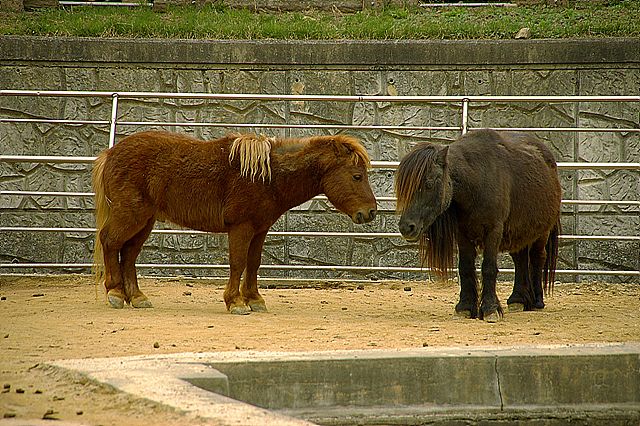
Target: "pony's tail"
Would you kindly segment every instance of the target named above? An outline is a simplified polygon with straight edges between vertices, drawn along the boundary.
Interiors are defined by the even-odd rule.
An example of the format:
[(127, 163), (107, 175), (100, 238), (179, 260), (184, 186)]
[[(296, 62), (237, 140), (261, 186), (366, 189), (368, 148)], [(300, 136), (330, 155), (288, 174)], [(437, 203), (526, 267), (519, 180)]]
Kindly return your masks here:
[(558, 219), (548, 238), (546, 245), (546, 250), (547, 254), (543, 271), (544, 291), (547, 294), (552, 294), (555, 278), (558, 257), (559, 245), (559, 235), (561, 231), (560, 217)]
[(94, 162), (92, 173), (92, 184), (94, 193), (95, 213), (96, 230), (93, 260), (93, 271), (95, 278), (96, 286), (101, 283), (104, 279), (105, 272), (103, 250), (100, 238), (100, 233), (110, 215), (110, 204), (108, 199), (105, 194), (103, 177), (104, 169), (107, 157), (107, 151), (103, 151)]

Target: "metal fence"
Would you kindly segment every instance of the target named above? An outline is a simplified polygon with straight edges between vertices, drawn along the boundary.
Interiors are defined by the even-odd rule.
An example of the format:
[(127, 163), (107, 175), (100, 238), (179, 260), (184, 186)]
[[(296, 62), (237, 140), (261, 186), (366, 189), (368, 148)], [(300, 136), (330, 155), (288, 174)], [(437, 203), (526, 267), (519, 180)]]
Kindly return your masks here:
[[(40, 123), (49, 125), (70, 126), (94, 125), (108, 127), (108, 140), (106, 146), (114, 146), (118, 130), (128, 128), (160, 127), (180, 128), (217, 127), (227, 129), (248, 129), (255, 131), (278, 129), (288, 133), (295, 129), (331, 131), (356, 130), (360, 132), (375, 131), (405, 132), (410, 131), (444, 131), (464, 133), (473, 128), (469, 116), (470, 106), (477, 104), (506, 103), (608, 103), (615, 104), (640, 102), (640, 96), (378, 96), (288, 95), (133, 92), (55, 91), (0, 90), (0, 98), (36, 98), (85, 97), (109, 99), (111, 106), (108, 116), (96, 120), (41, 117), (0, 117), (0, 125), (11, 123)], [(413, 126), (386, 124), (372, 124), (368, 125), (346, 124), (235, 122), (216, 123), (212, 122), (127, 120), (120, 118), (119, 104), (124, 100), (144, 101), (149, 99), (179, 101), (192, 100), (207, 101), (245, 101), (375, 103), (447, 104), (459, 110), (459, 125), (447, 126)], [(382, 271), (419, 272), (424, 270), (416, 266), (306, 265), (262, 264), (261, 269), (299, 271), (323, 269), (337, 271)], [(0, 166), (4, 163), (89, 164), (96, 158), (94, 156), (10, 155), (0, 152)], [(335, 232), (313, 231), (273, 231), (268, 235), (287, 237), (315, 237), (402, 238), (398, 232)], [(639, 134), (640, 128), (634, 127), (597, 128), (596, 127), (523, 127), (495, 128), (501, 130), (578, 133), (589, 132)], [(559, 170), (621, 170), (640, 171), (640, 162), (558, 162)], [(612, 206), (625, 208), (627, 212), (640, 214), (640, 200), (563, 199), (563, 206)], [(10, 262), (0, 264), (0, 272), (15, 269), (44, 270), (77, 268), (89, 270), (90, 263), (30, 263)], [(91, 192), (13, 190), (0, 189), (0, 209), (5, 196), (35, 196), (85, 198), (93, 197)], [(85, 227), (73, 227), (1, 226), (0, 232), (63, 233), (94, 233), (96, 229)], [(618, 241), (637, 242), (640, 248), (640, 237), (637, 233), (630, 235), (560, 235), (561, 241)], [(557, 274), (584, 275), (597, 275), (640, 276), (639, 270), (610, 270), (560, 269)], [(227, 269), (227, 264), (137, 264), (142, 269), (179, 269), (187, 267), (197, 269)], [(389, 194), (377, 197), (383, 209), (393, 212), (395, 198)], [(155, 234), (200, 234), (198, 231), (178, 229), (155, 229)], [(392, 170), (398, 166), (398, 161), (371, 161), (374, 168)], [(501, 268), (501, 272), (514, 272), (507, 268)]]

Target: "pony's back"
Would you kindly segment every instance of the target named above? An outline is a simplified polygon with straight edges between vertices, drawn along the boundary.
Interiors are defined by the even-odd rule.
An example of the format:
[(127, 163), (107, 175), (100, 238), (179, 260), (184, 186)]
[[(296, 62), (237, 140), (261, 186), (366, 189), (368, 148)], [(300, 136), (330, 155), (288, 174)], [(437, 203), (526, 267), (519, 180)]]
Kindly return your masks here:
[(536, 211), (538, 216), (553, 218), (554, 223), (559, 214), (561, 190), (557, 172), (557, 167), (552, 153), (544, 143), (535, 137), (524, 133), (508, 132), (499, 132), (491, 130), (477, 130), (466, 134), (457, 141), (450, 145), (450, 166), (458, 184), (457, 191), (463, 193), (457, 200), (475, 210), (482, 208), (493, 214), (503, 211), (505, 221), (517, 221), (512, 226), (519, 229), (524, 227), (520, 222), (532, 219), (532, 212)]

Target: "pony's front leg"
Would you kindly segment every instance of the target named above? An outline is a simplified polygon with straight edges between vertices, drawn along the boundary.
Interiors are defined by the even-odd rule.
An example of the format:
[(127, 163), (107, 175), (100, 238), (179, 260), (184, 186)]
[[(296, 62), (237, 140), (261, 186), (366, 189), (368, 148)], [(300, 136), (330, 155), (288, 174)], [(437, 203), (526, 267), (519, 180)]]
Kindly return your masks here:
[(249, 247), (247, 260), (247, 264), (243, 283), (241, 289), (241, 293), (245, 303), (249, 306), (252, 311), (257, 312), (266, 312), (267, 310), (265, 301), (259, 293), (257, 279), (257, 273), (261, 263), (261, 257), (263, 245), (267, 234), (266, 231), (254, 236)]
[(480, 307), (480, 312), (481, 318), (488, 322), (498, 322), (503, 316), (503, 311), (496, 293), (496, 284), (498, 271), (497, 264), (497, 258), (499, 246), (502, 235), (502, 226), (497, 226), (489, 232), (484, 242), (483, 259), (481, 270), (482, 276), (482, 289)]
[(460, 280), (460, 296), (459, 301), (455, 308), (456, 315), (466, 318), (477, 318), (478, 314), (478, 290), (475, 266), (475, 260), (477, 256), (477, 252), (474, 243), (463, 237), (459, 237), (458, 247), (459, 253), (459, 259), (458, 263)]
[(229, 247), (230, 277), (224, 292), (224, 300), (228, 311), (234, 314), (238, 314), (242, 315), (251, 313), (251, 309), (245, 302), (240, 292), (240, 282), (242, 274), (246, 267), (247, 263), (248, 249), (253, 236), (253, 229), (251, 225), (245, 223), (232, 227), (228, 233)]

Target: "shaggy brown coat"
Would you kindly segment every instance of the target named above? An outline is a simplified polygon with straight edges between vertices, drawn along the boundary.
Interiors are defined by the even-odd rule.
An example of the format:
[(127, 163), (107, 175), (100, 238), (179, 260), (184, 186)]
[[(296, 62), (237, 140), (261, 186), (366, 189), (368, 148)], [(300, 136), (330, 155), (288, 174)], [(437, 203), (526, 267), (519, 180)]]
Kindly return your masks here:
[[(148, 131), (129, 136), (96, 158), (93, 173), (93, 184), (96, 197), (96, 218), (98, 231), (94, 259), (99, 279), (104, 263), (104, 276), (108, 299), (113, 307), (122, 307), (126, 301), (136, 307), (151, 307), (150, 302), (138, 288), (135, 262), (157, 219), (196, 230), (228, 233), (229, 245), (230, 278), (224, 294), (225, 303), (232, 313), (247, 313), (251, 310), (267, 310), (264, 301), (257, 291), (257, 271), (261, 261), (262, 246), (269, 228), (284, 212), (323, 192), (337, 209), (348, 214), (356, 224), (372, 221), (376, 213), (376, 201), (368, 182), (369, 158), (365, 149), (356, 139), (342, 135), (279, 140), (251, 135), (230, 135), (214, 141), (203, 141), (175, 133)], [(244, 282), (240, 289), (240, 278), (244, 271)]]

